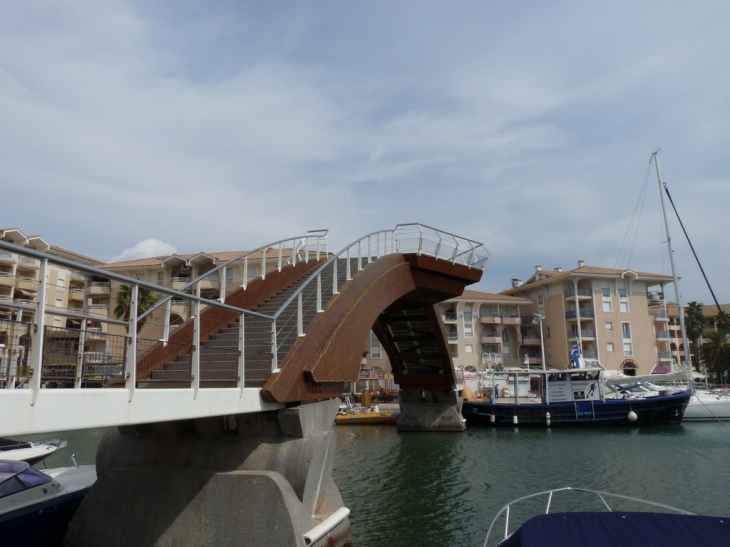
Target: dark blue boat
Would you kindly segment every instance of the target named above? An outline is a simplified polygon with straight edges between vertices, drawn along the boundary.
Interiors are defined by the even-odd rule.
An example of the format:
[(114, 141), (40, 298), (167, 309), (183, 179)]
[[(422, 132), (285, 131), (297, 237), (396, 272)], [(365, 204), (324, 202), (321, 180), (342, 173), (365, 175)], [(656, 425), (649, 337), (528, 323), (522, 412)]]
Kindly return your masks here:
[[(509, 371), (506, 386), (513, 384), (512, 397), (505, 397), (498, 386), (487, 390), (487, 396), (481, 401), (463, 401), (462, 414), (468, 425), (513, 426), (517, 425), (532, 426), (598, 426), (680, 424), (691, 395), (690, 391), (669, 392), (647, 397), (631, 397), (621, 393), (605, 383), (603, 369), (571, 369), (563, 371)], [(530, 386), (536, 388), (529, 393), (521, 393), (519, 386), (524, 383), (518, 380), (522, 374), (530, 377)]]

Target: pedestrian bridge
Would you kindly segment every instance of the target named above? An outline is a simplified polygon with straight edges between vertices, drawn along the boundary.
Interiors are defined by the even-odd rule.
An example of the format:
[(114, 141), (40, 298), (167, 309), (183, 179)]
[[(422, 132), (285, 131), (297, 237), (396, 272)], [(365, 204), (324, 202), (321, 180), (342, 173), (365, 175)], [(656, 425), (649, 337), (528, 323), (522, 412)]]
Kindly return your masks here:
[[(482, 244), (416, 223), (365, 235), (335, 254), (327, 249), (327, 231), (321, 230), (267, 244), (211, 268), (177, 288), (158, 285), (119, 275), (109, 268), (96, 268), (53, 254), (0, 239), (0, 262), (20, 262), (38, 271), (36, 279), (14, 275), (15, 294), (0, 301), (0, 308), (7, 312), (0, 322), (5, 344), (0, 344), (0, 414), (13, 419), (0, 420), (0, 437), (80, 429), (168, 422), (274, 411), (309, 402), (340, 398), (347, 383), (358, 379), (363, 348), (371, 330), (378, 336), (402, 394), (422, 399), (425, 393), (454, 392), (457, 382), (444, 331), (434, 304), (462, 293), (464, 287), (480, 280), (488, 255)], [(64, 305), (54, 305), (52, 271), (69, 270), (71, 279), (83, 279), (83, 306)], [(94, 307), (90, 294), (126, 284), (129, 295), (125, 318)], [(238, 287), (225, 287), (227, 266), (244, 263), (244, 282)], [(138, 303), (144, 293), (157, 295), (157, 304), (139, 314)], [(221, 285), (215, 301), (202, 295), (213, 278)], [(175, 309), (184, 307), (190, 311), (188, 319), (175, 325)], [(152, 316), (159, 325), (154, 338), (143, 337), (151, 330)], [(249, 277), (249, 264), (258, 266), (257, 275)], [(103, 351), (87, 351), (90, 342)], [(0, 285), (13, 276), (0, 274)], [(31, 287), (16, 289), (22, 281)]]

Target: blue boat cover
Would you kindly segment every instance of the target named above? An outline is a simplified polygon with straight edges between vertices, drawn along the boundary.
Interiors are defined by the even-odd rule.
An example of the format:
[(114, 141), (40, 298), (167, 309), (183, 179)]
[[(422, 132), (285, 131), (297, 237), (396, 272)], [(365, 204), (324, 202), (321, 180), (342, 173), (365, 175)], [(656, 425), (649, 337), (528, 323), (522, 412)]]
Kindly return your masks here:
[(581, 545), (595, 547), (649, 547), (653, 546), (672, 547), (717, 547), (721, 545), (730, 545), (730, 517), (701, 516), (666, 513), (631, 512), (576, 512), (539, 515), (528, 520), (511, 536), (499, 545), (505, 547), (565, 547)]

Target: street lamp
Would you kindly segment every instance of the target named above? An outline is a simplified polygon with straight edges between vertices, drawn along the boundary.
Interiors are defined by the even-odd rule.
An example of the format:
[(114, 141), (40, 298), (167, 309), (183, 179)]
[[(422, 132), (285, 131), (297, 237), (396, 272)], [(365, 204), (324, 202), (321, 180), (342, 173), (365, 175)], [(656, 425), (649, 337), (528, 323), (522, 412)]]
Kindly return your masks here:
[(532, 322), (533, 325), (539, 325), (541, 345), (541, 350), (542, 366), (544, 372), (546, 369), (543, 333), (542, 318), (542, 314), (534, 314)]

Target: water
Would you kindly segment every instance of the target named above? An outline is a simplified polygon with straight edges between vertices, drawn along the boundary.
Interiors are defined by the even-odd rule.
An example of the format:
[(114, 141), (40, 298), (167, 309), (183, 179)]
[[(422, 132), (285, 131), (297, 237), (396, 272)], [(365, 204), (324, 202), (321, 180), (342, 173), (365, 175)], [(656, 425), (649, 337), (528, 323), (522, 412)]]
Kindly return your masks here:
[[(351, 509), (350, 518), (354, 534), (350, 547), (481, 546), (492, 518), (500, 508), (513, 499), (535, 492), (565, 486), (589, 488), (642, 498), (677, 506), (693, 512), (711, 515), (730, 515), (730, 423), (715, 422), (644, 428), (565, 429), (521, 428), (469, 428), (465, 433), (434, 433), (398, 432), (394, 426), (336, 426), (337, 453), (333, 475), (347, 507)], [(78, 464), (94, 463), (94, 453), (104, 430), (90, 430), (35, 436), (34, 440), (64, 437), (70, 445), (47, 458), (48, 467), (71, 465), (70, 454), (76, 451)]]

